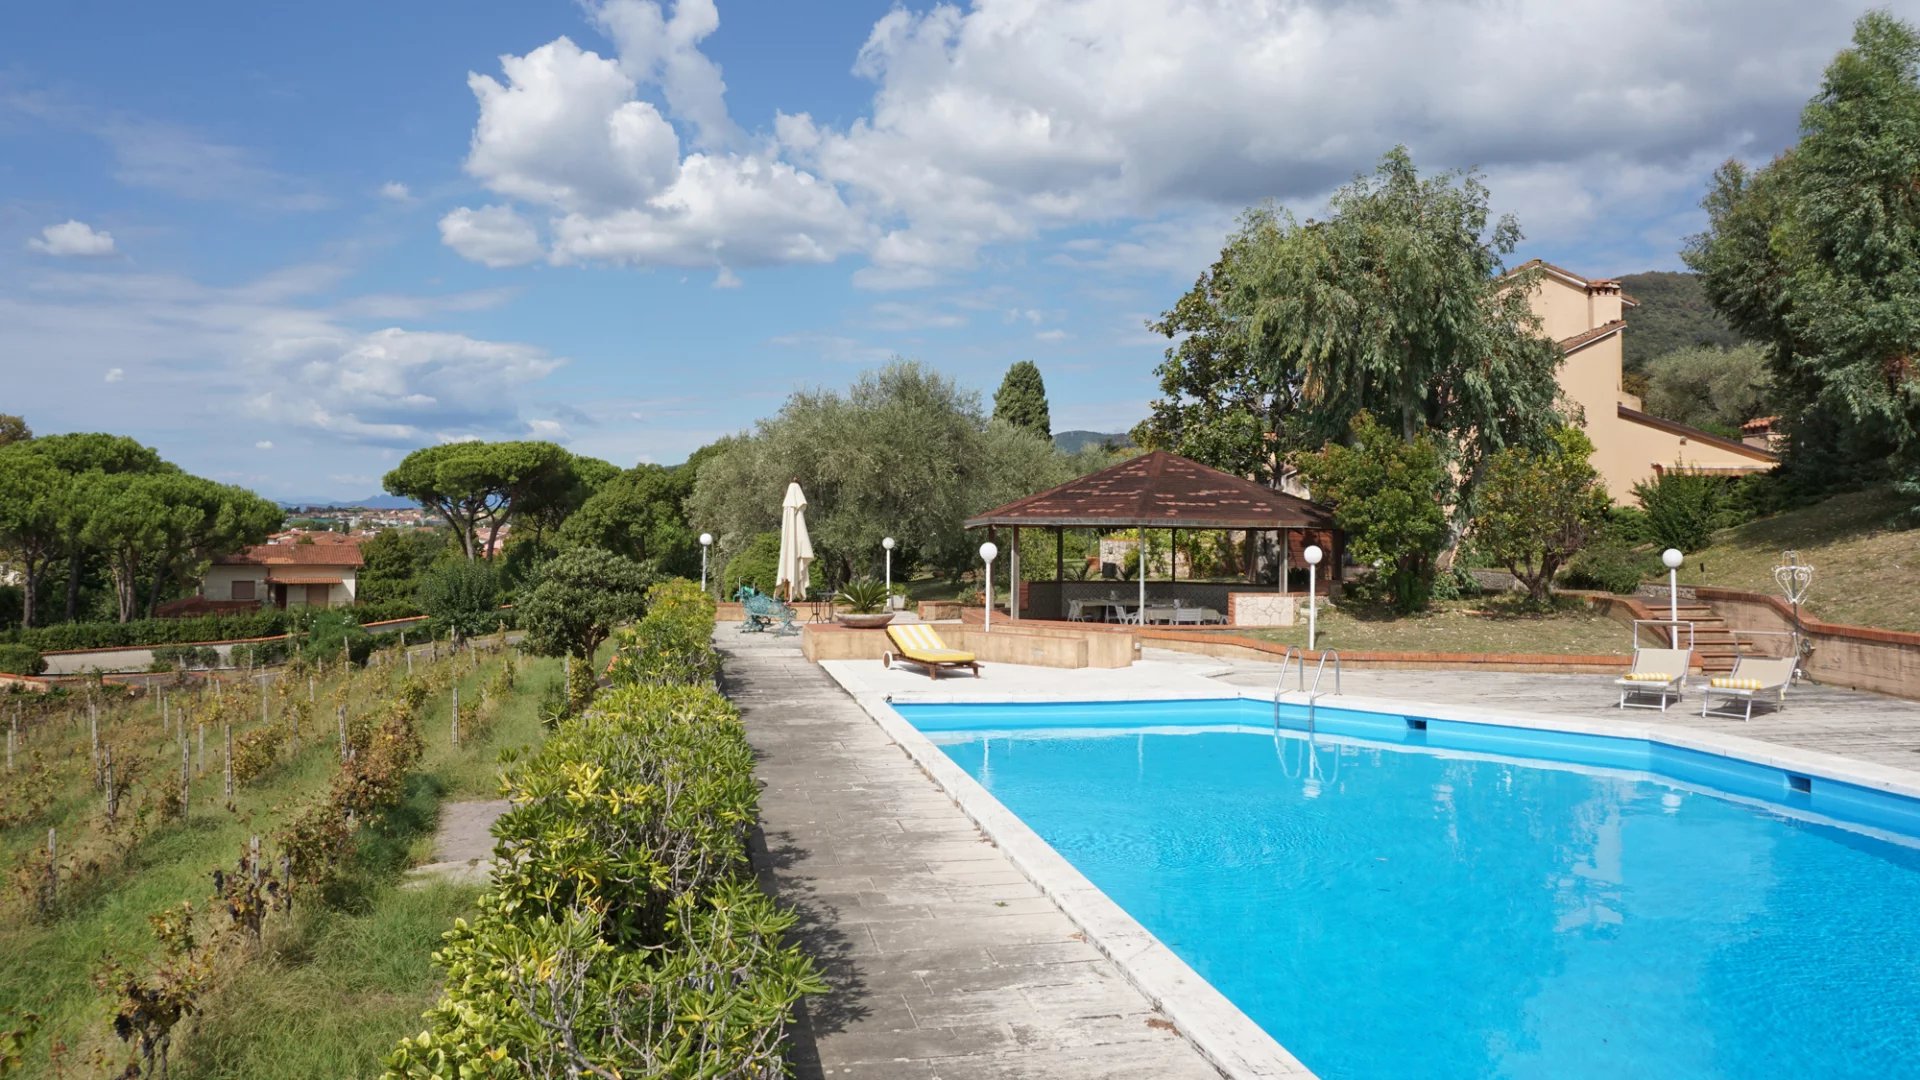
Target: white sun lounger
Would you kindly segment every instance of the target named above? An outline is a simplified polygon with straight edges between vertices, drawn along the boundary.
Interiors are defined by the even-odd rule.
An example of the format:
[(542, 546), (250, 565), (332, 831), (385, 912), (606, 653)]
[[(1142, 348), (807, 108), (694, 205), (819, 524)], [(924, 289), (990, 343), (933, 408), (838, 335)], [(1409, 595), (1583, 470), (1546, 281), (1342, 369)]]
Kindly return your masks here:
[[(1691, 649), (1636, 649), (1629, 672), (1614, 682), (1620, 692), (1619, 707), (1659, 708), (1664, 713), (1671, 702), (1680, 699), (1691, 660)], [(1658, 696), (1658, 704), (1629, 700), (1633, 698)]]
[[(1773, 704), (1776, 708), (1783, 706), (1785, 693), (1791, 684), (1797, 663), (1793, 657), (1769, 658), (1743, 656), (1738, 658), (1731, 674), (1711, 678), (1703, 692), (1701, 715), (1739, 716), (1750, 722), (1754, 703), (1758, 701)], [(1724, 699), (1719, 707), (1710, 708), (1715, 697)]]

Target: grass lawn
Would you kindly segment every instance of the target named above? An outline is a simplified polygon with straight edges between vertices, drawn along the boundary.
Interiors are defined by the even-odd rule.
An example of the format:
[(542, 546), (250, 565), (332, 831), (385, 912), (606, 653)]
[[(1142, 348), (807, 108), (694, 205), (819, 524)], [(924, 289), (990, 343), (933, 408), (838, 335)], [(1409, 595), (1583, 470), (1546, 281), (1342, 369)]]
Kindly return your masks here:
[(1899, 519), (1912, 502), (1880, 488), (1837, 496), (1818, 504), (1781, 513), (1720, 532), (1709, 548), (1689, 556), (1679, 575), (1682, 583), (1715, 585), (1779, 596), (1772, 569), (1781, 563), (1783, 549), (1796, 549), (1801, 560), (1817, 567), (1811, 589), (1803, 606), (1806, 611), (1827, 621), (1920, 632), (1920, 530)]
[[(521, 659), (515, 692), (493, 703), (483, 730), (468, 729), (459, 749), (451, 746), (447, 694), (430, 697), (420, 716), (426, 749), (402, 807), (361, 834), (358, 855), (323, 899), (311, 890), (297, 894), (293, 912), (269, 918), (260, 950), (230, 957), (194, 1018), (174, 1030), (172, 1077), (372, 1077), (399, 1036), (412, 1033), (437, 992), (429, 957), (452, 918), (472, 903), (477, 888), (401, 889), (403, 869), (425, 855), (443, 798), (494, 795), (490, 782), (503, 750), (533, 746), (544, 734), (536, 713), (542, 688), (559, 674), (558, 662)], [(85, 706), (75, 722), (59, 716), (36, 726), (26, 747), (47, 766), (58, 796), (50, 806), (0, 833), (0, 850), (11, 864), (44, 843), (48, 826), (59, 829), (63, 851), (101, 852), (105, 866), (92, 886), (64, 893), (61, 913), (48, 924), (25, 917), (20, 893), (6, 897), (8, 917), (0, 925), (0, 1029), (11, 1027), (10, 1015), (32, 1010), (45, 1020), (24, 1051), (26, 1075), (94, 1075), (79, 1066), (97, 1051), (122, 1062), (130, 1050), (111, 1034), (109, 1001), (91, 982), (108, 953), (143, 966), (156, 951), (147, 916), (186, 900), (204, 908), (212, 889), (211, 871), (234, 865), (250, 835), (261, 835), (271, 858), (273, 836), (286, 820), (321, 796), (338, 769), (331, 700), (338, 676), (318, 684), (320, 723), (308, 725), (303, 750), (283, 749), (280, 763), (222, 806), (217, 736), (210, 731), (206, 772), (195, 781), (188, 820), (156, 823), (121, 856), (104, 836), (100, 797), (91, 790)], [(101, 711), (101, 737), (145, 773), (130, 802), (144, 802), (178, 767), (172, 740), (162, 731), (157, 703), (150, 699)], [(355, 674), (351, 709), (377, 708), (401, 674), (388, 668)], [(500, 664), (491, 658), (471, 673), (459, 660), (462, 713), (469, 716)], [(236, 738), (257, 722), (235, 723)], [(257, 703), (241, 715), (257, 719)]]
[[(1323, 647), (1357, 651), (1418, 651), (1483, 653), (1629, 654), (1631, 632), (1625, 624), (1569, 603), (1551, 612), (1529, 612), (1507, 597), (1435, 602), (1430, 611), (1406, 617), (1378, 607), (1322, 606), (1317, 643)], [(1239, 634), (1287, 644), (1306, 645), (1307, 627), (1303, 621), (1293, 628), (1239, 629)]]

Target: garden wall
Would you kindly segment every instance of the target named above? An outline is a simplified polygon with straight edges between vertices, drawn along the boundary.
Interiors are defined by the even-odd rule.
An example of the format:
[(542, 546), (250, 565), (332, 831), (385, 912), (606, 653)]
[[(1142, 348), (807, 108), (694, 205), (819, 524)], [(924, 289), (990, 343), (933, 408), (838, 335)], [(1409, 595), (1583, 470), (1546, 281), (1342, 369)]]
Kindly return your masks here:
[[(1802, 667), (1808, 676), (1819, 683), (1920, 699), (1920, 634), (1832, 623), (1803, 615), (1802, 622), (1811, 650)], [(1793, 629), (1792, 608), (1780, 597), (1703, 585), (1693, 587), (1692, 593), (1719, 613), (1734, 630), (1787, 632)]]

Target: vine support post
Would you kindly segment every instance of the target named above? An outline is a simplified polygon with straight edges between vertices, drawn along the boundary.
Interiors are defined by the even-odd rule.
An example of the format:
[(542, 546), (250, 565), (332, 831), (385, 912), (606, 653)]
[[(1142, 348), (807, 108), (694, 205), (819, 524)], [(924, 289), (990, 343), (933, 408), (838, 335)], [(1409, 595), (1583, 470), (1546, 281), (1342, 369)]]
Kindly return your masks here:
[(196, 725), (197, 755), (195, 775), (204, 775), (206, 750), (205, 745), (205, 724), (203, 722)]
[(180, 796), (182, 818), (186, 817), (190, 810), (190, 763), (189, 748), (183, 732), (181, 743)]
[(47, 831), (47, 860), (48, 864), (44, 909), (50, 910), (57, 899), (58, 875), (57, 850), (57, 828), (49, 827)]
[(224, 792), (227, 799), (231, 801), (234, 795), (234, 771), (232, 725), (230, 721), (224, 725), (224, 748), (225, 752), (224, 775)]
[(104, 751), (104, 764), (105, 808), (107, 823), (110, 830), (117, 821), (117, 794), (115, 790), (111, 746)]
[(15, 753), (18, 734), (17, 719), (10, 723), (7, 736), (6, 755), (6, 768), (9, 773), (13, 772), (15, 768)]
[(97, 709), (90, 698), (89, 707), (90, 757), (94, 775), (94, 782), (97, 787), (100, 782), (100, 744), (98, 728)]
[(346, 716), (346, 707), (342, 705), (337, 708), (337, 723), (341, 760), (344, 764), (349, 758), (349, 750), (347, 737)]
[(460, 744), (460, 721), (459, 688), (456, 684), (452, 689), (451, 732), (451, 745), (457, 749)]

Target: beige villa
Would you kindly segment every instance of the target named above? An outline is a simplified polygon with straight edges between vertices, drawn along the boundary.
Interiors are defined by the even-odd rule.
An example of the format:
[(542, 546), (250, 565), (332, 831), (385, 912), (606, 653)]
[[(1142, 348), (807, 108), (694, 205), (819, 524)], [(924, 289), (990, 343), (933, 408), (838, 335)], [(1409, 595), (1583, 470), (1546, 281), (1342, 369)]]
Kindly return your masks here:
[(1592, 460), (1615, 502), (1633, 502), (1632, 485), (1668, 470), (1734, 476), (1770, 470), (1779, 458), (1765, 446), (1727, 439), (1645, 413), (1640, 399), (1623, 389), (1623, 337), (1628, 327), (1624, 311), (1637, 305), (1614, 279), (1589, 279), (1536, 259), (1522, 265), (1515, 272), (1538, 268), (1541, 276), (1530, 303), (1546, 334), (1557, 342), (1564, 356), (1558, 379), (1564, 396), (1583, 411), (1587, 434), (1596, 447)]
[(202, 580), (197, 598), (203, 607), (215, 609), (262, 606), (282, 609), (304, 607), (339, 607), (354, 604), (357, 594), (357, 573), (363, 562), (358, 541), (350, 538), (326, 539), (327, 533), (313, 538), (266, 543), (213, 561)]

